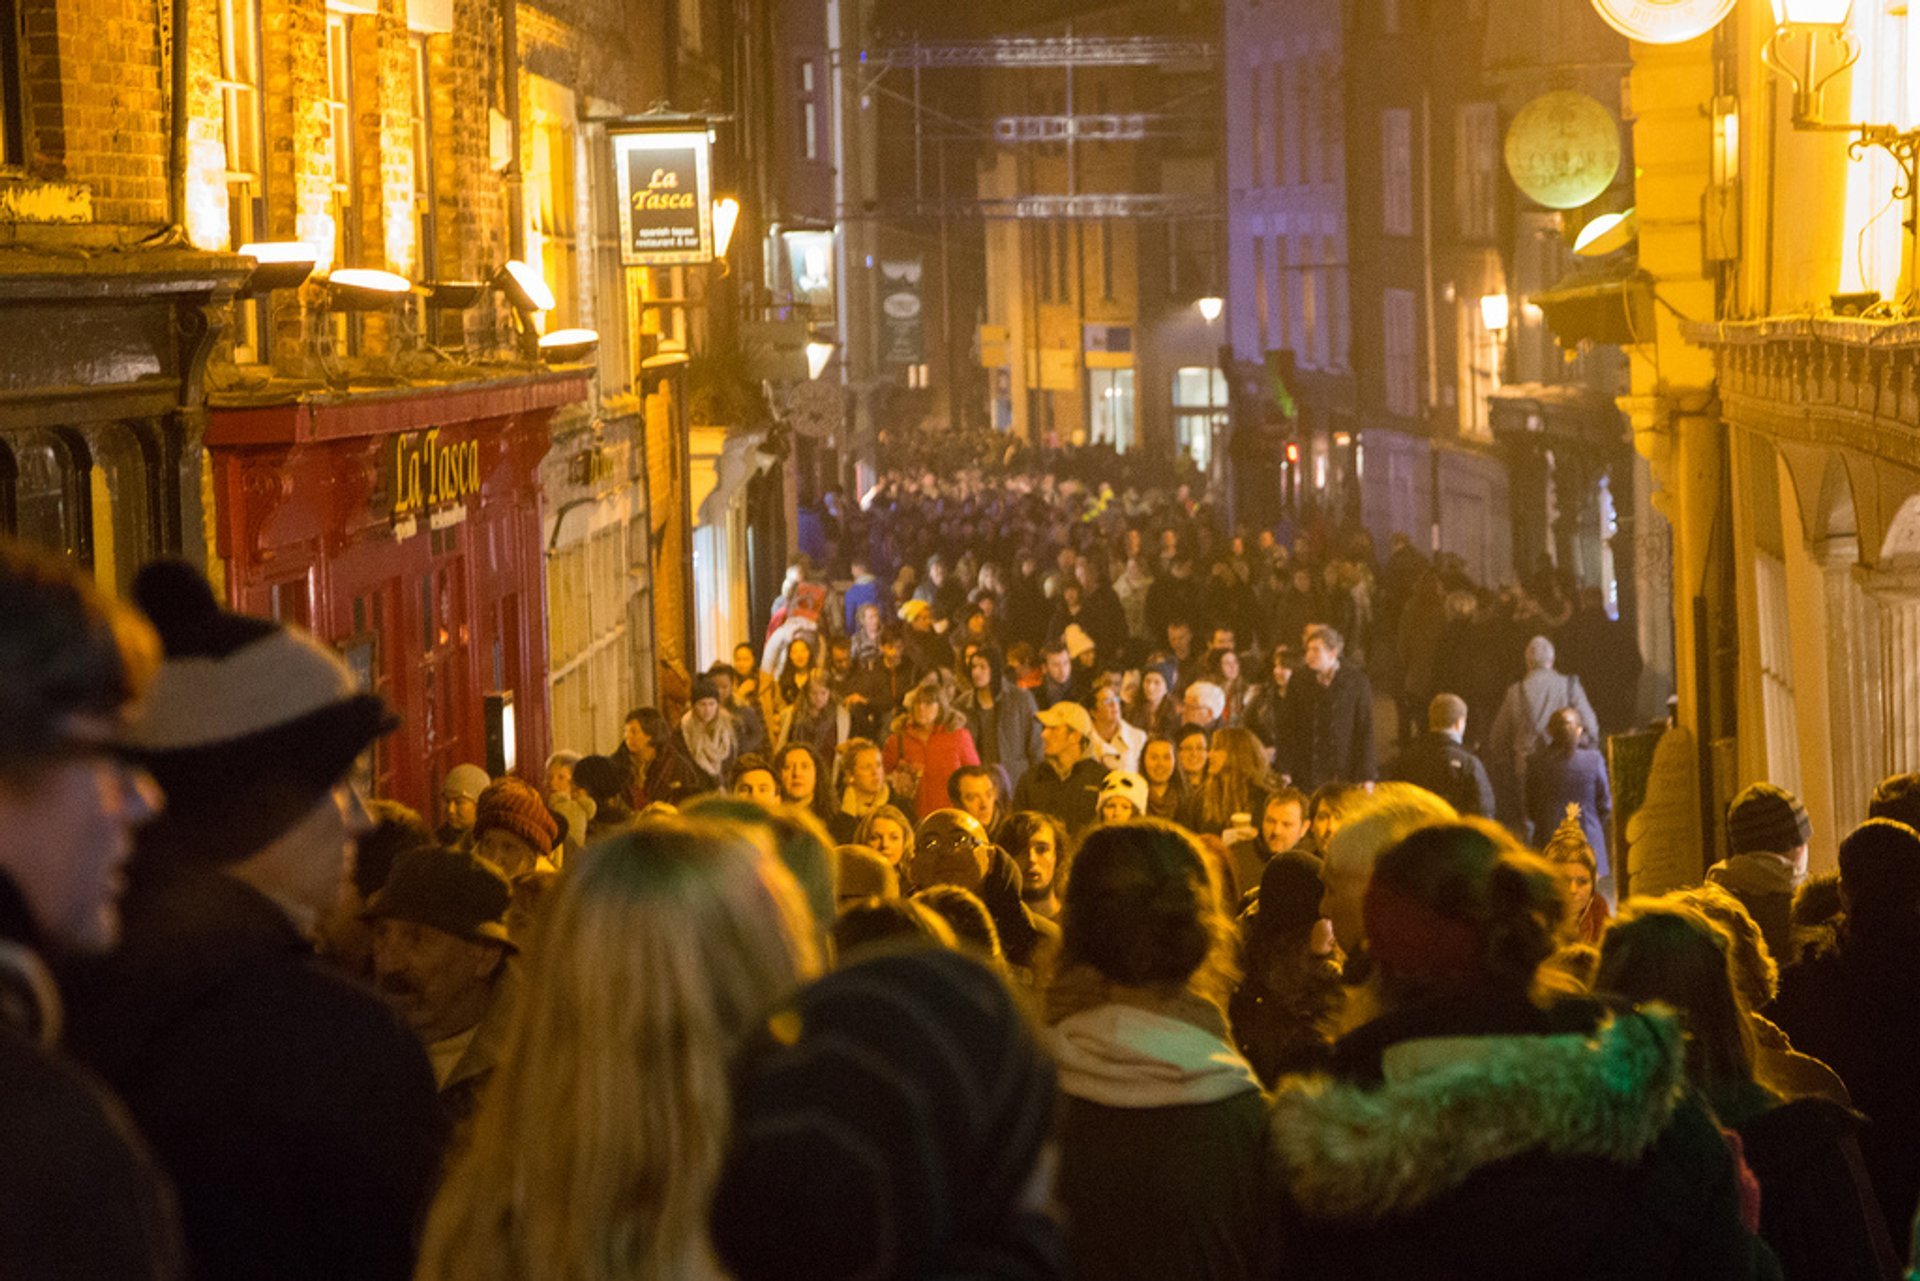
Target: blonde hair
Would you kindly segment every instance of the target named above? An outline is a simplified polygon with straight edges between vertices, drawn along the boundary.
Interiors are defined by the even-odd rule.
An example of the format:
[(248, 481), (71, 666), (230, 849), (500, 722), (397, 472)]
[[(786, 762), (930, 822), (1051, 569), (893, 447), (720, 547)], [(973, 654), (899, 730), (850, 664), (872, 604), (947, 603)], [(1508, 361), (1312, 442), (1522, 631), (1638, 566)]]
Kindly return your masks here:
[(708, 1207), (730, 1128), (727, 1061), (759, 1018), (820, 969), (812, 921), (799, 887), (771, 850), (737, 825), (677, 817), (653, 820), (583, 852), (559, 879), (531, 948), (525, 993), (512, 1019), (502, 1060), (482, 1099), (469, 1144), (454, 1164), (429, 1218), (418, 1278), (440, 1280), (597, 1281), (720, 1276), (708, 1239)]

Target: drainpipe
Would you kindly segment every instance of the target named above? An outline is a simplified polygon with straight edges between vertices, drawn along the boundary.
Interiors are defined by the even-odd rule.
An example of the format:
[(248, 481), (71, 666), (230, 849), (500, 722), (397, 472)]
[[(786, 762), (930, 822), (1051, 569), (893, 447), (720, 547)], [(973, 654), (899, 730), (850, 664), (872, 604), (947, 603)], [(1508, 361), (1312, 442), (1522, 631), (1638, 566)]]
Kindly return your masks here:
[(504, 112), (508, 125), (510, 160), (502, 175), (508, 198), (509, 233), (509, 258), (524, 261), (526, 246), (523, 173), (521, 167), (522, 142), (519, 82), (520, 61), (517, 34), (517, 0), (498, 0), (502, 33), (502, 49), (504, 92)]
[(171, 229), (183, 230), (186, 224), (187, 182), (189, 156), (188, 137), (188, 92), (189, 0), (172, 0), (171, 11), (170, 108), (169, 131), (168, 216)]

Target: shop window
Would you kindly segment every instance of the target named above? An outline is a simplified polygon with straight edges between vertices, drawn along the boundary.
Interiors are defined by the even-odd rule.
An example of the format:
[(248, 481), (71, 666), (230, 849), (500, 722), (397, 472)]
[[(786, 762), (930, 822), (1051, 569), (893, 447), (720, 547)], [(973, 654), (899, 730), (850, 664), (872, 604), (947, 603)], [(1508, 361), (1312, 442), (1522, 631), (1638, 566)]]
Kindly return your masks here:
[(427, 34), (414, 33), (410, 40), (412, 60), (411, 129), (416, 235), (416, 277), (422, 280), (433, 280), (438, 276), (435, 248), (435, 189), (431, 139), (432, 134), (430, 63)]
[(88, 475), (90, 464), (84, 443), (64, 432), (36, 431), (14, 438), (12, 461), (11, 533), (23, 541), (66, 555), (84, 565), (91, 566), (91, 488)]
[(1109, 445), (1118, 453), (1127, 453), (1136, 441), (1137, 412), (1134, 369), (1089, 369), (1087, 380), (1092, 443)]
[(137, 571), (159, 552), (157, 517), (159, 482), (157, 452), (130, 424), (112, 423), (93, 431), (89, 497), (94, 573), (103, 587), (125, 596)]
[(1180, 450), (1190, 455), (1203, 472), (1210, 467), (1215, 430), (1225, 428), (1227, 421), (1228, 387), (1224, 374), (1216, 368), (1201, 366), (1179, 368), (1175, 374), (1173, 391), (1176, 443)]
[(18, 5), (15, 0), (0, 0), (0, 167), (22, 166), (25, 156), (25, 109)]

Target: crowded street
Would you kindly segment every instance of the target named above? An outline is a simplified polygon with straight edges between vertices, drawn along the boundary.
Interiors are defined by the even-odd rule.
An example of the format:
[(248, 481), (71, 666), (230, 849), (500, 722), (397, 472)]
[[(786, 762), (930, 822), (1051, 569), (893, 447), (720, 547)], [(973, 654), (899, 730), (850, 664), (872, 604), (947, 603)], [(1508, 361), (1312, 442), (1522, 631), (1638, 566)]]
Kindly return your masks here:
[(1920, 1281), (1920, 28), (1894, 0), (263, 0), (0, 0), (0, 1281)]

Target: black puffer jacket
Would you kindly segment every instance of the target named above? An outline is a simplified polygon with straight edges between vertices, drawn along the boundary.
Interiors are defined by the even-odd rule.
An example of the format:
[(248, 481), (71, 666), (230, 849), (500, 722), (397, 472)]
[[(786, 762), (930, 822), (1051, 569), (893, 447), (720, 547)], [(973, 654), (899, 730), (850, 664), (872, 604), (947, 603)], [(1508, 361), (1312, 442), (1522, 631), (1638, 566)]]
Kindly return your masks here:
[(1386, 1016), (1335, 1048), (1346, 1079), (1294, 1078), (1282, 1081), (1273, 1108), (1273, 1147), (1282, 1188), (1285, 1277), (1494, 1281), (1498, 1279), (1744, 1281), (1780, 1276), (1772, 1254), (1740, 1223), (1736, 1166), (1710, 1114), (1683, 1094), (1684, 1052), (1680, 1029), (1665, 1015), (1632, 1014), (1556, 1035), (1568, 1019), (1514, 1004), (1478, 1018)]

